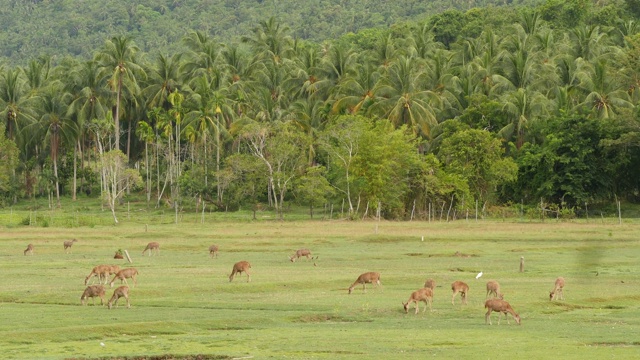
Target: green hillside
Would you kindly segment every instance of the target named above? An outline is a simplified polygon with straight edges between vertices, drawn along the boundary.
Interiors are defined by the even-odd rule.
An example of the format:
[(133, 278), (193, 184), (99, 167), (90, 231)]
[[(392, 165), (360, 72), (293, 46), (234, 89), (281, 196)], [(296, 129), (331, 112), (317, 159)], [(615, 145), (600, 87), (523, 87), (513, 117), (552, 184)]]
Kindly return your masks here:
[(448, 9), (456, 9), (464, 11), (476, 6), (526, 5), (539, 4), (541, 0), (433, 1), (407, 0), (400, 1), (344, 0), (312, 1), (278, 0), (147, 0), (121, 1), (112, 0), (98, 1), (76, 0), (33, 0), (29, 1), (3, 0), (0, 4), (0, 21), (3, 29), (0, 33), (0, 56), (15, 64), (25, 64), (28, 60), (44, 54), (61, 57), (67, 55), (90, 57), (93, 51), (113, 36), (126, 34), (131, 37), (144, 52), (155, 53), (172, 53), (181, 49), (181, 39), (191, 31), (200, 31), (218, 37), (219, 41), (228, 42), (248, 33), (259, 21), (274, 17), (290, 28), (295, 37), (317, 41), (336, 38), (344, 34), (368, 28), (385, 27), (408, 20), (420, 20)]

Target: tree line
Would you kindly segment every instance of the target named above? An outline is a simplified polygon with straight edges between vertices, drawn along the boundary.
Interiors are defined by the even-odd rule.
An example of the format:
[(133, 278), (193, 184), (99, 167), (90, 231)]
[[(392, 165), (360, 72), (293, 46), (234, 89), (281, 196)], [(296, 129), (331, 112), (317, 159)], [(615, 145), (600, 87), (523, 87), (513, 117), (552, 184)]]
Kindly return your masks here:
[(6, 203), (37, 196), (52, 196), (59, 205), (59, 196), (100, 196), (114, 214), (120, 199), (132, 190), (144, 194), (150, 206), (180, 209), (190, 198), (221, 210), (234, 210), (241, 206), (268, 207), (282, 213), (287, 203), (296, 202), (313, 208), (336, 203), (353, 218), (379, 213), (391, 219), (462, 213), (493, 204), (521, 204), (573, 212), (617, 197), (635, 201), (639, 190), (638, 99), (640, 40), (638, 24), (633, 19), (609, 25), (584, 24), (567, 30), (544, 20), (544, 9), (522, 9), (513, 22), (483, 28), (476, 36), (463, 36), (463, 28), (450, 32), (458, 17), (475, 19), (479, 10), (443, 13), (422, 23), (403, 23), (386, 30), (368, 31), (323, 43), (295, 39), (287, 26), (273, 18), (261, 22), (238, 43), (221, 43), (206, 33), (195, 31), (181, 39), (186, 51), (168, 55), (146, 56), (129, 37), (113, 36), (88, 60), (66, 58), (54, 64), (49, 56), (30, 60), (27, 66), (5, 66), (0, 69), (0, 113), (5, 127), (0, 138), (0, 191)]

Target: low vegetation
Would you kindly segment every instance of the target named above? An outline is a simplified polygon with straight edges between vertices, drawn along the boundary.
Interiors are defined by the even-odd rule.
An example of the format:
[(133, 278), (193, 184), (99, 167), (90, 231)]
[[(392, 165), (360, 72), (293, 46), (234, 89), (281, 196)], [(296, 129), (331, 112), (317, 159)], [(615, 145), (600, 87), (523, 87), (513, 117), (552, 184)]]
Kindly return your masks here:
[[(123, 221), (119, 224), (72, 227), (0, 226), (0, 307), (4, 316), (0, 326), (0, 347), (7, 358), (26, 358), (39, 353), (43, 358), (122, 359), (305, 358), (375, 358), (473, 357), (480, 353), (489, 357), (511, 354), (533, 358), (546, 358), (550, 351), (582, 359), (631, 358), (638, 352), (640, 333), (640, 307), (638, 222), (625, 220), (621, 226), (616, 219), (537, 223), (511, 221), (397, 222), (305, 220), (278, 221), (262, 217), (252, 222), (250, 209), (244, 218), (229, 219), (224, 213), (208, 215), (203, 225), (199, 215), (184, 215), (180, 224)], [(106, 306), (82, 306), (80, 299), (88, 271), (101, 264), (140, 269), (139, 284), (128, 289), (130, 309), (122, 298), (110, 312)], [(517, 312), (521, 325), (486, 325), (486, 281), (497, 280), (506, 291), (504, 298)], [(402, 305), (427, 279), (435, 280), (430, 311), (407, 314)], [(385, 287), (363, 293), (358, 282), (351, 296), (347, 289), (359, 275), (374, 270), (379, 272)], [(229, 280), (229, 272), (239, 260), (251, 263), (251, 282)], [(451, 303), (451, 283), (462, 280), (469, 286), (465, 305)], [(549, 300), (549, 292), (558, 276), (565, 278), (564, 299)], [(289, 258), (295, 249), (312, 249), (315, 260), (292, 263)], [(141, 251), (150, 241), (159, 241), (164, 251), (158, 256), (142, 256)], [(113, 249), (128, 250), (134, 263), (113, 259)], [(73, 252), (66, 255), (60, 242), (72, 238), (78, 239)], [(207, 251), (213, 242), (223, 250), (214, 262)], [(521, 255), (528, 261), (524, 272), (518, 272)], [(28, 243), (34, 246), (33, 256), (22, 255)], [(491, 310), (502, 314), (509, 309), (496, 307)]]

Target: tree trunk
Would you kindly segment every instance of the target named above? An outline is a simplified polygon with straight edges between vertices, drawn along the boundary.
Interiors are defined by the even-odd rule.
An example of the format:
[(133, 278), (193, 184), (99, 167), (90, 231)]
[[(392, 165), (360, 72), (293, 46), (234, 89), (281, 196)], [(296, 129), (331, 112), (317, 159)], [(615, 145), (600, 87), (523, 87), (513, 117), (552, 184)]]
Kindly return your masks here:
[(73, 170), (73, 179), (72, 200), (76, 202), (77, 196), (77, 152), (79, 144), (77, 142), (74, 146)]

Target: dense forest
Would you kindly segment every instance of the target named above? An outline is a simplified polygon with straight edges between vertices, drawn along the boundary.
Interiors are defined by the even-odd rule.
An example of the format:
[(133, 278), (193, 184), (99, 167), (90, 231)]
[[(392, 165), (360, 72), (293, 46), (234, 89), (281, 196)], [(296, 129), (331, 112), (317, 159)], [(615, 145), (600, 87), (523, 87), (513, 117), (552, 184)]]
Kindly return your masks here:
[(414, 0), (389, 1), (373, 0), (334, 0), (312, 1), (280, 0), (136, 0), (124, 1), (110, 0), (98, 1), (76, 0), (0, 0), (0, 19), (3, 29), (0, 33), (0, 57), (15, 65), (23, 65), (31, 59), (44, 55), (63, 57), (67, 55), (91, 58), (94, 51), (112, 36), (127, 34), (142, 51), (152, 55), (174, 53), (186, 50), (180, 40), (192, 30), (208, 34), (225, 43), (238, 40), (251, 31), (259, 21), (273, 17), (285, 22), (291, 30), (290, 35), (295, 38), (320, 42), (365, 29), (386, 27), (405, 21), (417, 21), (449, 9), (465, 11), (473, 7), (538, 4), (542, 0), (432, 0), (428, 1)]
[[(379, 213), (386, 218), (428, 217), (434, 212), (459, 215), (477, 206), (517, 204), (570, 216), (613, 199), (640, 200), (640, 125), (638, 120), (640, 73), (640, 1), (549, 0), (535, 6), (491, 6), (461, 10), (451, 9), (423, 18), (388, 23), (401, 11), (389, 2), (379, 1), (381, 23), (357, 23), (363, 30), (345, 28), (305, 35), (275, 16), (257, 21), (235, 40), (221, 41), (218, 29), (197, 27), (176, 41), (175, 51), (157, 55), (148, 51), (150, 41), (123, 35), (112, 36), (94, 48), (68, 52), (79, 55), (90, 50), (91, 57), (39, 55), (22, 65), (4, 64), (0, 69), (0, 190), (4, 205), (42, 195), (58, 202), (61, 195), (99, 197), (114, 213), (122, 199), (132, 193), (146, 196), (149, 206), (179, 208), (203, 201), (222, 211), (240, 207), (271, 208), (281, 213), (287, 204), (296, 203), (312, 208), (337, 203), (354, 218)], [(246, 2), (226, 2), (217, 6), (278, 11), (299, 6), (283, 1), (257, 1), (253, 7)], [(197, 3), (173, 2), (164, 12), (192, 11), (189, 24), (199, 24)], [(72, 4), (66, 1), (32, 1), (22, 10), (28, 13)], [(426, 4), (409, 0), (396, 2), (418, 14), (428, 11)], [(329, 1), (346, 9), (350, 1)]]

